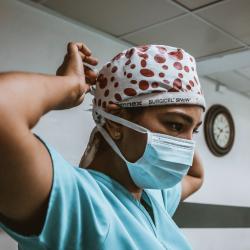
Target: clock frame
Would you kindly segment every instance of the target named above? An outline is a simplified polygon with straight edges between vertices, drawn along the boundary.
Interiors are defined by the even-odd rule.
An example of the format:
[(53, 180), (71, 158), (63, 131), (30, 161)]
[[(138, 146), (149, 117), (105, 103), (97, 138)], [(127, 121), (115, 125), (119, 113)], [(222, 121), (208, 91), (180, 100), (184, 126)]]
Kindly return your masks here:
[[(205, 139), (209, 149), (215, 156), (219, 156), (220, 157), (226, 155), (231, 149), (234, 143), (235, 133), (235, 128), (233, 119), (231, 114), (229, 110), (224, 106), (216, 104), (216, 105), (211, 106), (207, 112), (205, 118), (204, 129)], [(214, 124), (216, 119), (219, 115), (223, 115), (225, 118), (229, 126), (229, 137), (227, 142), (225, 146), (222, 147), (217, 141), (214, 134)]]

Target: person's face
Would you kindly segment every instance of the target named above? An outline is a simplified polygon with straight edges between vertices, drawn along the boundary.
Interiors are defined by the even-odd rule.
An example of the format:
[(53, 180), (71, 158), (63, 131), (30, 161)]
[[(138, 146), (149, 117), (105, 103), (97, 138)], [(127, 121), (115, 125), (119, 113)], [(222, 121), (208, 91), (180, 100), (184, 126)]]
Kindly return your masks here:
[[(193, 138), (193, 134), (197, 133), (198, 129), (202, 122), (202, 116), (203, 110), (201, 107), (194, 105), (173, 105), (169, 106), (163, 106), (149, 107), (145, 108), (144, 112), (138, 116), (134, 117), (133, 122), (137, 123), (153, 132), (160, 133), (177, 137), (191, 140)], [(144, 152), (147, 140), (146, 134), (143, 134), (121, 125), (120, 127), (121, 137), (117, 142), (122, 152), (128, 161), (134, 162), (140, 158)]]

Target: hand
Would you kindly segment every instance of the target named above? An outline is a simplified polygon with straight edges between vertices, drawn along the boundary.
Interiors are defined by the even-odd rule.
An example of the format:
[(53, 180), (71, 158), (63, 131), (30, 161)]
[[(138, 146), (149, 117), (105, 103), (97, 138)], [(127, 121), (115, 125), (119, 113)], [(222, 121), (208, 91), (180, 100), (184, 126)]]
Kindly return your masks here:
[(77, 106), (83, 102), (85, 94), (90, 90), (90, 85), (94, 85), (96, 81), (97, 76), (97, 72), (91, 69), (88, 65), (95, 66), (98, 64), (98, 60), (91, 56), (91, 52), (84, 43), (76, 43), (70, 42), (67, 47), (67, 53), (64, 58), (62, 65), (58, 68), (56, 74), (59, 76), (68, 76), (74, 78), (71, 92), (60, 105), (56, 109), (62, 109), (71, 108)]

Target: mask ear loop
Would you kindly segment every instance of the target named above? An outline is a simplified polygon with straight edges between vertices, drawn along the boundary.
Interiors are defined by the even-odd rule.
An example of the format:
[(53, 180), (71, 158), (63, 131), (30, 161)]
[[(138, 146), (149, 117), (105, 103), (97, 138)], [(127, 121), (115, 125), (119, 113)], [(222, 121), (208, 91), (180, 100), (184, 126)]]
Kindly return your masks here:
[(145, 133), (149, 133), (151, 132), (147, 129), (139, 125), (129, 121), (125, 119), (118, 116), (115, 116), (102, 110), (103, 109), (101, 109), (96, 108), (92, 111), (97, 113), (103, 117), (109, 120), (111, 120), (127, 127), (133, 129), (138, 132), (145, 134)]
[[(148, 134), (148, 130), (145, 128), (131, 122), (125, 119), (115, 116), (104, 111), (96, 108), (96, 109), (92, 111), (95, 112), (105, 118), (109, 120), (111, 120), (120, 124), (126, 126), (135, 130), (138, 132), (145, 134)], [(97, 129), (98, 129), (103, 136), (104, 138), (109, 144), (114, 151), (126, 162), (128, 162), (122, 154), (120, 150), (116, 144), (112, 139), (106, 130), (94, 119), (95, 120)]]
[(123, 155), (122, 154), (119, 148), (118, 147), (110, 137), (110, 136), (105, 129), (101, 126), (97, 124), (96, 125), (97, 127), (100, 132), (111, 147), (126, 163), (127, 161)]

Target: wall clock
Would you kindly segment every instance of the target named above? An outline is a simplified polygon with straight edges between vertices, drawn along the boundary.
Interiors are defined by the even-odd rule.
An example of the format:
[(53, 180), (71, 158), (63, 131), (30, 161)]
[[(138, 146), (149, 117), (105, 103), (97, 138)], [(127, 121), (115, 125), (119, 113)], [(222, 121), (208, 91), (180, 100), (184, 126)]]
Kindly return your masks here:
[(233, 119), (231, 114), (229, 110), (225, 107), (221, 105), (212, 105), (214, 106), (210, 107), (206, 114), (205, 118), (204, 131), (206, 142), (210, 150), (214, 155), (219, 156), (223, 156), (229, 152), (233, 146), (235, 134), (235, 128)]

